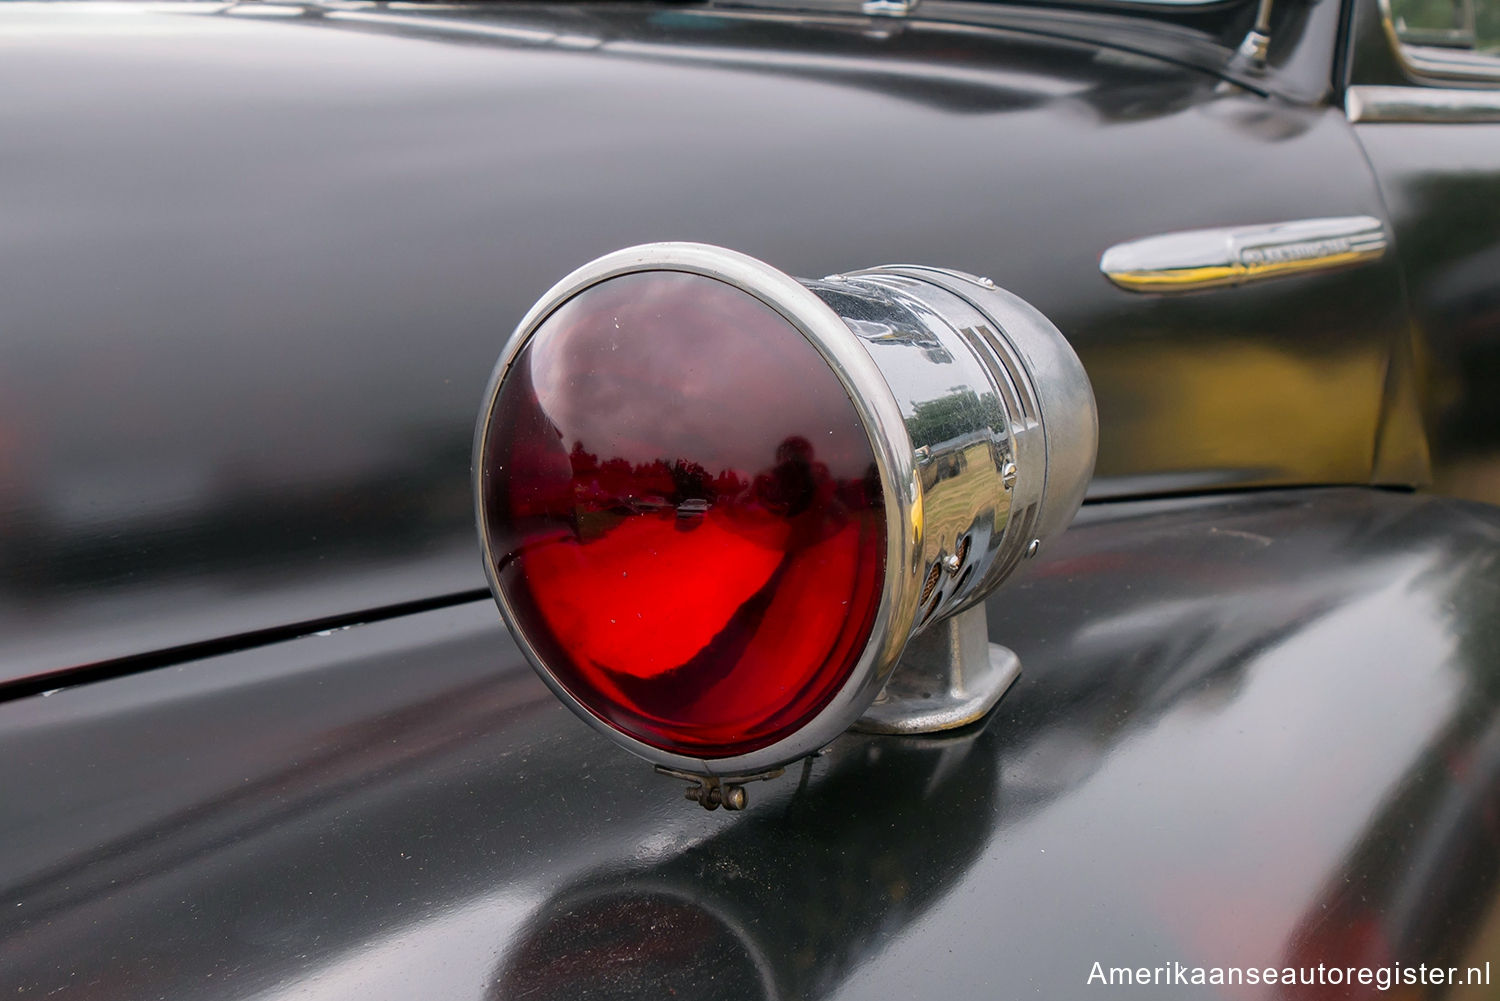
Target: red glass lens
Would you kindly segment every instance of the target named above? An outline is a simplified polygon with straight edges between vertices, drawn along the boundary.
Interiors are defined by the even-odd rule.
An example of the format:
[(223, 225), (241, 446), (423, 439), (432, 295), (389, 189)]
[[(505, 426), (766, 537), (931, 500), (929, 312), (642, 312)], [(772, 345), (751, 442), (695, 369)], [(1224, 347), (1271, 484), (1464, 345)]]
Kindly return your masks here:
[(487, 536), (500, 588), (522, 633), (561, 685), (592, 713), (645, 744), (696, 757), (726, 757), (762, 748), (801, 728), (827, 704), (851, 673), (868, 641), (883, 589), (885, 534), (882, 492), (871, 443), (840, 380), (802, 334), (762, 301), (724, 282), (681, 272), (647, 272), (618, 277), (591, 287), (565, 303), (540, 325), (510, 368), (489, 418), (482, 488)]

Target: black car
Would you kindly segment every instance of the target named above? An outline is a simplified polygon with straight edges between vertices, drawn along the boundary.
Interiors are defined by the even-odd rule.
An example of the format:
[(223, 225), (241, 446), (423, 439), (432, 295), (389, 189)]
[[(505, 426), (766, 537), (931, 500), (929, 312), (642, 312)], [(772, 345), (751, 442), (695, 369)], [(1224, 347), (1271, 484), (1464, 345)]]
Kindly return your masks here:
[[(1493, 0), (1250, 0), (987, 3), (966, 0), (556, 4), (172, 1), (0, 3), (0, 998), (671, 998), (1493, 997), (1500, 974), (1500, 218), (1500, 6)], [(808, 383), (772, 340), (712, 343), (717, 393), (695, 396), (663, 372), (655, 327), (575, 369), (577, 414), (604, 438), (640, 419), (691, 431), (697, 448), (728, 451), (768, 414), (758, 460), (611, 452), (543, 423), (536, 454), (573, 492), (535, 494), (563, 545), (635, 527), (684, 559), (636, 547), (621, 558), (662, 578), (539, 612), (562, 650), (601, 612), (654, 596), (678, 613), (631, 635), (641, 662), (666, 673), (734, 639), (687, 603), (754, 573), (736, 602), (786, 573), (747, 554), (814, 503), (851, 525), (901, 488), (885, 466), (846, 465), (799, 408), (854, 404), (869, 441), (912, 445), (909, 500), (990, 480), (988, 499), (1060, 463), (984, 450), (1021, 441), (1003, 393), (940, 381), (954, 344), (922, 333), (935, 316), (975, 345), (1000, 343), (912, 292), (920, 282), (1066, 337), (1097, 400), (1097, 452), (1069, 451), (1083, 504), (1071, 526), (1004, 538), (1005, 573), (964, 575), (989, 536), (956, 536), (932, 559), (878, 565), (908, 575), (910, 631), (885, 636), (885, 670), (960, 619), (1015, 658), (982, 715), (900, 733), (848, 732), (720, 784), (712, 748), (665, 778), (555, 699), (504, 621), (504, 553), (475, 537), (475, 454), (484, 521), (486, 381), (534, 303), (579, 265), (644, 244), (679, 272), (683, 253), (749, 261), (766, 282), (847, 305), (846, 360), (884, 352), (886, 380), (922, 382), (929, 402), (885, 425), (849, 379)], [(777, 658), (837, 619), (812, 577), (775, 630)], [(852, 304), (876, 280), (917, 319), (904, 324)], [(883, 529), (891, 546), (928, 525), (908, 504)], [(992, 385), (1050, 384), (1047, 373), (1001, 369)], [(632, 411), (599, 387), (637, 377)], [(834, 698), (808, 696), (792, 732)], [(705, 417), (732, 395), (736, 422)]]

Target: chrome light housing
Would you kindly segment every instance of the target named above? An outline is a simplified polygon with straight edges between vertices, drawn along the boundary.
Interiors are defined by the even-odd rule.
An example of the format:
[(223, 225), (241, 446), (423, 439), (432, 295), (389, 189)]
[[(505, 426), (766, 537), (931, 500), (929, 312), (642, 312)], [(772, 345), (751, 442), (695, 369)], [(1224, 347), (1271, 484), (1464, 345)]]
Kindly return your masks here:
[[(762, 775), (818, 750), (865, 717), (873, 729), (908, 732), (965, 725), (989, 711), (1017, 670), (986, 641), (982, 601), (1071, 521), (1082, 499), (1096, 459), (1097, 419), (1091, 386), (1076, 354), (1044, 315), (985, 278), (937, 268), (895, 264), (805, 281), (737, 252), (702, 244), (659, 243), (625, 249), (590, 262), (555, 285), (523, 318), (499, 358), (479, 416), (473, 458), (476, 513), (487, 578), (508, 627), (543, 680), (579, 716), (626, 748), (669, 771), (722, 779)], [(906, 652), (912, 673), (948, 675), (902, 688), (891, 682)], [(730, 806), (744, 804), (728, 787), (713, 795)]]

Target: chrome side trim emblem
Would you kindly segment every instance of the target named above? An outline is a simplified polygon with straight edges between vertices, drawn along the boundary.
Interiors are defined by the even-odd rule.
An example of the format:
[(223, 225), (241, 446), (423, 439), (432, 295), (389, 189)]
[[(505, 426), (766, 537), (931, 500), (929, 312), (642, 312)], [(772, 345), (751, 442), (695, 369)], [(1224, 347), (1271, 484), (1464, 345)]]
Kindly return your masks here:
[(1110, 247), (1102, 256), (1099, 269), (1117, 286), (1133, 292), (1186, 292), (1240, 284), (1264, 279), (1334, 269), (1381, 258), (1389, 242), (1383, 222), (1371, 216), (1356, 216), (1302, 220), (1264, 225), (1183, 231), (1144, 238)]
[(1355, 123), (1443, 123), (1500, 122), (1500, 90), (1445, 89), (1428, 87), (1359, 85), (1348, 88), (1345, 105), (1348, 120)]

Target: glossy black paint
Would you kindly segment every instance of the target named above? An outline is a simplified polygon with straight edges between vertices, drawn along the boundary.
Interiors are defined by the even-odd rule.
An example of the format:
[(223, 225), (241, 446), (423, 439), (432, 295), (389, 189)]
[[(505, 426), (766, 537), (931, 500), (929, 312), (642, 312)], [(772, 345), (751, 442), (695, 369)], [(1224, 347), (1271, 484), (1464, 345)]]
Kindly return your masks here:
[[(1100, 397), (1102, 443), (1095, 499), (1309, 483), (1418, 483), (1425, 479), (1423, 343), (1410, 340), (1411, 307), (1446, 372), (1485, 368), (1466, 310), (1493, 246), (1450, 241), (1465, 210), (1485, 211), (1484, 140), (1452, 139), (1458, 171), (1424, 166), (1396, 134), (1351, 129), (1330, 98), (1339, 7), (1285, 1), (1268, 74), (1218, 73), (1248, 13), (1232, 4), (1170, 26), (1113, 13), (993, 6), (978, 28), (624, 5), (434, 9), (0, 7), (0, 187), (7, 199), (0, 239), (0, 676), (61, 690), (0, 701), (0, 995), (102, 998), (728, 996), (1083, 997), (1092, 964), (1478, 963), (1500, 955), (1500, 619), (1500, 516), (1490, 507), (1357, 488), (1097, 503), (991, 609), (992, 636), (1020, 652), (1025, 676), (981, 729), (930, 742), (847, 736), (800, 774), (755, 787), (746, 815), (708, 814), (565, 713), (521, 660), (482, 589), (468, 499), (468, 444), (483, 381), (511, 325), (551, 281), (582, 261), (628, 243), (671, 238), (722, 242), (801, 275), (901, 259), (983, 271), (1046, 311), (1078, 345)], [(1098, 276), (1097, 255), (1112, 243), (1174, 229), (1384, 212), (1391, 202), (1399, 255), (1361, 269), (1175, 298), (1134, 296)], [(1449, 428), (1483, 429), (1481, 398), (1468, 386)]]
[[(565, 712), (524, 664), (485, 601), (0, 704), (0, 985), (6, 996), (111, 998), (449, 998), (696, 997), (1162, 997), (1163, 989), (1103, 991), (1085, 986), (1092, 964), (1277, 965), (1353, 961), (1475, 965), (1497, 955), (1500, 668), (1500, 514), (1486, 506), (1358, 488), (1095, 505), (1019, 583), (990, 602), (992, 636), (1019, 651), (1026, 673), (981, 730), (931, 742), (847, 735), (803, 774), (756, 786), (745, 815), (707, 814)], [(1173, 997), (1221, 997), (1212, 988), (1172, 987)]]
[(305, 12), (293, 7), (0, 8), (0, 29), (22, 39), (0, 62), (6, 154), (0, 168), (8, 209), (0, 247), (5, 363), (0, 369), (0, 659), (5, 677), (29, 679), (268, 629), (357, 618), (368, 611), (482, 588), (468, 501), (468, 443), (484, 379), (512, 325), (552, 281), (586, 259), (630, 243), (685, 238), (730, 245), (802, 276), (896, 260), (985, 272), (1047, 313), (1075, 343), (1094, 381), (1102, 422), (1096, 498), (1302, 483), (1419, 483), (1427, 474), (1412, 402), (1389, 361), (1408, 336), (1395, 257), (1358, 269), (1175, 298), (1131, 295), (1098, 274), (1098, 255), (1115, 242), (1176, 229), (1384, 211), (1360, 149), (1340, 110), (1318, 102), (1330, 80), (1338, 8), (1327, 2), (1289, 10), (1260, 94), (1205, 73), (1238, 13), (1211, 32), (1081, 11), (987, 8), (990, 27), (843, 18), (767, 20), (749, 13), (626, 5)]

